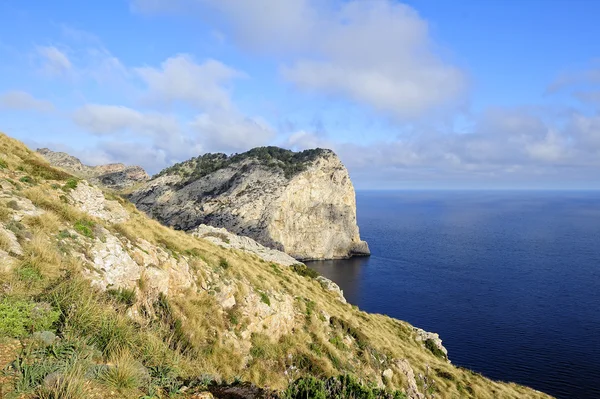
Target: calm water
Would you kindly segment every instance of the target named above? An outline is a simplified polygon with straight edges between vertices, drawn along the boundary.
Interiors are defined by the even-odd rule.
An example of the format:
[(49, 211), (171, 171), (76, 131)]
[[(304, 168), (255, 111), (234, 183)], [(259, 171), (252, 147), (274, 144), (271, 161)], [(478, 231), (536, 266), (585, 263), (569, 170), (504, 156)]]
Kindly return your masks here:
[(308, 265), (339, 284), (350, 302), (369, 312), (385, 313), (441, 335), (453, 364), (468, 367), (494, 379), (513, 381), (530, 386), (561, 398), (600, 398), (600, 192), (358, 192), (357, 197), (358, 219), (362, 238), (369, 241), (372, 257), (342, 261), (313, 262)]

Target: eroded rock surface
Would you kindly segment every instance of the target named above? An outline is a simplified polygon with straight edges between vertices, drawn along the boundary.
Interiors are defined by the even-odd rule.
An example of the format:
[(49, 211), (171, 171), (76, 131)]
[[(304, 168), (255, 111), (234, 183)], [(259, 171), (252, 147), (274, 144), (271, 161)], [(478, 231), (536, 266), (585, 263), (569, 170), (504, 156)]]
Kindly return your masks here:
[(201, 224), (190, 232), (194, 236), (205, 239), (225, 248), (233, 248), (241, 250), (245, 252), (251, 253), (268, 262), (273, 262), (281, 265), (288, 266), (299, 263), (297, 260), (283, 252), (265, 247), (249, 237), (235, 235), (223, 228), (218, 228)]
[(346, 169), (337, 156), (330, 150), (312, 150), (296, 153), (274, 147), (263, 147), (241, 154), (229, 157), (223, 154), (209, 154), (190, 160), (167, 169), (132, 193), (130, 198), (139, 208), (166, 225), (189, 232), (202, 224), (225, 228), (235, 234), (252, 238), (264, 246), (282, 251), (299, 260), (345, 258), (355, 255), (369, 255), (368, 244), (361, 240), (356, 222), (355, 192)]

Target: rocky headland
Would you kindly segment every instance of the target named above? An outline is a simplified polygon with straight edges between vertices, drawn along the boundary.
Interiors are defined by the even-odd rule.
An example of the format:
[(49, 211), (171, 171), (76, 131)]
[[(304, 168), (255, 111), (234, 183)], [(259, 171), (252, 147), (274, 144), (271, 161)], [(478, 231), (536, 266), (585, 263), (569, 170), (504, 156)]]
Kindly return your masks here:
[(234, 234), (250, 237), (266, 247), (282, 251), (299, 260), (336, 259), (369, 254), (368, 244), (360, 239), (356, 218), (355, 192), (347, 170), (337, 156), (330, 150), (318, 149), (296, 152), (274, 147), (260, 147), (244, 153), (231, 156), (223, 154), (206, 154), (166, 169), (132, 192), (129, 198), (138, 208), (164, 224), (181, 230), (190, 231), (202, 224), (225, 228)]

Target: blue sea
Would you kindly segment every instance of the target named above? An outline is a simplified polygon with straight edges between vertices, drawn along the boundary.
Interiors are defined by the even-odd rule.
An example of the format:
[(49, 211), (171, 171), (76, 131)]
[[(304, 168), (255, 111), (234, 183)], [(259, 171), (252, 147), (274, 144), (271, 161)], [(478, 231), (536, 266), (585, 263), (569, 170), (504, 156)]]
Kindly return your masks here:
[(361, 237), (370, 244), (372, 257), (335, 261), (311, 262), (310, 266), (340, 285), (349, 301), (366, 311), (386, 314), (427, 330), (439, 333), (453, 363), (479, 372), (492, 379), (517, 382), (561, 398), (600, 398), (600, 192), (479, 191), (429, 191), (383, 192), (357, 192), (357, 211)]

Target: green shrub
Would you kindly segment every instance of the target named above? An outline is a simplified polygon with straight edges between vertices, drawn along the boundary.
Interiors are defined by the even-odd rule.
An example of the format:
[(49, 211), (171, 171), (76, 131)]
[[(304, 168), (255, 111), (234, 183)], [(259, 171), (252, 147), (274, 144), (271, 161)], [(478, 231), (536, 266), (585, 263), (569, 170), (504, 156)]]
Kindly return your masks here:
[(455, 377), (452, 373), (445, 371), (436, 368), (435, 370), (438, 377), (451, 381), (455, 381)]
[(290, 268), (299, 275), (304, 277), (313, 278), (313, 279), (319, 276), (319, 273), (314, 270), (309, 268), (306, 265), (299, 263), (291, 266)]
[(0, 169), (4, 169), (8, 168), (8, 165), (4, 159), (0, 158)]
[(220, 258), (219, 262), (219, 266), (226, 270), (231, 266), (225, 258)]
[(78, 232), (86, 237), (90, 238), (94, 238), (94, 234), (93, 229), (95, 225), (92, 221), (86, 220), (78, 220), (74, 225), (74, 229)]
[(34, 183), (34, 179), (32, 177), (28, 176), (25, 176), (21, 178), (20, 177), (19, 181), (25, 183), (32, 184)]
[(357, 399), (402, 399), (406, 398), (405, 394), (399, 391), (389, 392), (382, 389), (374, 388), (368, 386), (362, 383), (352, 376), (344, 375), (345, 376), (332, 377), (325, 380), (321, 380), (311, 376), (298, 379), (289, 385), (282, 395), (282, 399), (304, 399), (308, 398), (323, 399), (344, 399), (348, 398)]
[(440, 349), (439, 349), (435, 343), (432, 339), (428, 339), (426, 340), (425, 341), (425, 347), (430, 351), (437, 357), (440, 358), (445, 359), (447, 358), (445, 353)]
[(62, 187), (62, 190), (66, 192), (73, 190), (77, 187), (78, 183), (77, 179), (73, 178), (69, 178), (66, 182)]
[(135, 289), (129, 289), (121, 287), (117, 289), (110, 289), (106, 292), (112, 297), (119, 302), (128, 306), (132, 306), (136, 300), (136, 293)]
[(268, 296), (265, 292), (260, 291), (259, 293), (261, 300), (261, 301), (269, 306), (271, 306), (270, 298)]
[(19, 338), (24, 337), (36, 331), (49, 330), (57, 321), (60, 313), (54, 310), (48, 303), (39, 303), (23, 300), (13, 300), (9, 298), (5, 298), (0, 301), (0, 336), (5, 337)]
[(21, 281), (29, 283), (35, 283), (43, 280), (43, 277), (39, 268), (35, 266), (28, 262), (22, 264), (19, 268), (14, 271), (18, 279)]

